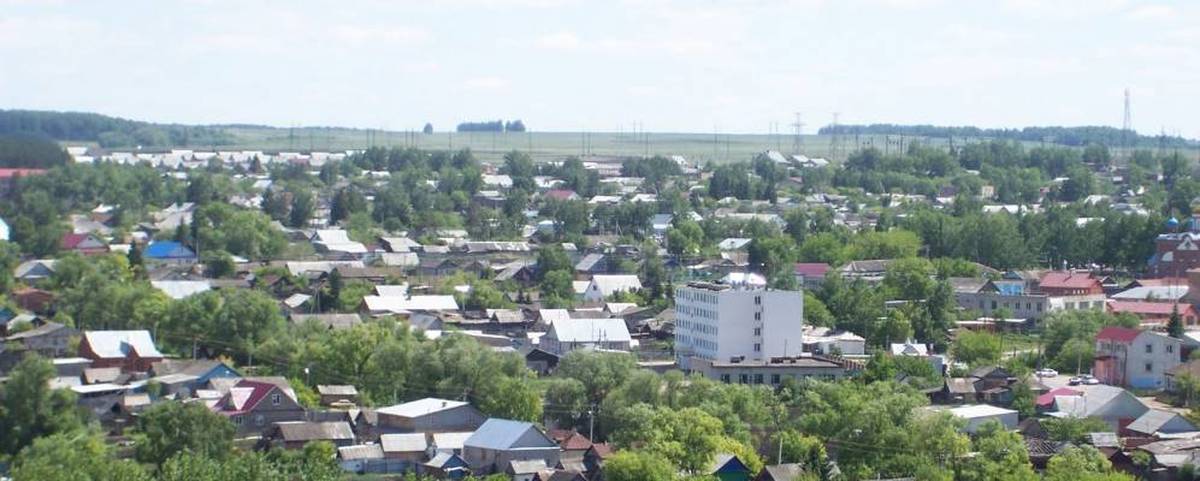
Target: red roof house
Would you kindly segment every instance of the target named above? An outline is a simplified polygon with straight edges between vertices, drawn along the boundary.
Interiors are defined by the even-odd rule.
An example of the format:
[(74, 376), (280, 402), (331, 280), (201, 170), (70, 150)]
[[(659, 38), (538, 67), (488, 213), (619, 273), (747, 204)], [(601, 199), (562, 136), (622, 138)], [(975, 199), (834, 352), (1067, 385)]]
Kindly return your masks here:
[(154, 363), (162, 361), (164, 356), (156, 347), (149, 332), (145, 330), (130, 330), (128, 331), (85, 331), (79, 345), (79, 356), (92, 360), (92, 367), (98, 368), (111, 367), (118, 367), (127, 372), (148, 372)]
[(46, 169), (18, 168), (0, 168), (0, 179), (11, 179), (15, 177), (25, 177), (33, 175), (40, 175), (45, 173)]
[(794, 274), (798, 277), (802, 276), (806, 278), (823, 278), (831, 268), (829, 264), (825, 263), (796, 263), (794, 266)]
[(24, 288), (13, 291), (10, 296), (19, 308), (38, 313), (47, 313), (54, 300), (54, 294), (44, 290), (33, 288)]
[(580, 198), (574, 191), (566, 189), (557, 189), (548, 191), (543, 195), (547, 198), (562, 201), (576, 200)]
[(241, 433), (267, 430), (275, 422), (301, 421), (305, 419), (305, 410), (287, 390), (276, 384), (260, 380), (242, 379), (227, 392), (212, 409), (216, 412), (229, 418)]
[(1039, 283), (1041, 291), (1050, 296), (1068, 296), (1098, 294), (1104, 294), (1103, 287), (1099, 279), (1086, 272), (1081, 273), (1066, 271), (1054, 271), (1044, 274)]
[(1079, 396), (1083, 394), (1082, 391), (1063, 387), (1051, 389), (1051, 390), (1037, 397), (1036, 403), (1039, 408), (1049, 408), (1053, 406), (1056, 396)]
[(93, 235), (85, 233), (66, 233), (60, 241), (60, 249), (66, 251), (75, 251), (85, 255), (89, 255), (100, 254), (108, 252), (108, 245)]
[(1197, 322), (1197, 312), (1193, 305), (1181, 303), (1174, 304), (1170, 303), (1143, 301), (1121, 301), (1109, 300), (1106, 304), (1106, 311), (1113, 313), (1130, 313), (1142, 320), (1144, 325), (1166, 325), (1174, 309), (1178, 310), (1185, 326), (1194, 326)]

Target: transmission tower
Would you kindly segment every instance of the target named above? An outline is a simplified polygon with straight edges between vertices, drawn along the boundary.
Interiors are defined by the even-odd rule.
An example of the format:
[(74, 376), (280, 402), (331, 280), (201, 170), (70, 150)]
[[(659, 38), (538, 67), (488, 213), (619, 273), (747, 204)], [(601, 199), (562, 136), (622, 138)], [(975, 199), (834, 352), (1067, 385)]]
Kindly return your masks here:
[(804, 124), (801, 119), (801, 112), (795, 112), (795, 121), (792, 125), (795, 130), (793, 144), (793, 154), (803, 154), (803, 139), (802, 137)]
[(1124, 91), (1124, 113), (1122, 131), (1122, 146), (1128, 148), (1132, 130), (1130, 90), (1127, 87)]

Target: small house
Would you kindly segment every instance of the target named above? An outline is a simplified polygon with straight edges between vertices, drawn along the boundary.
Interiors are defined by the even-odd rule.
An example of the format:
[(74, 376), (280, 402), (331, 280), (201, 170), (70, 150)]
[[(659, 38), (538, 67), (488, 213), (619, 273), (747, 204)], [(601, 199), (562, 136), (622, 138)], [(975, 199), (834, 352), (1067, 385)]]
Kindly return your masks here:
[(130, 330), (128, 331), (85, 331), (79, 346), (79, 356), (93, 360), (93, 367), (119, 367), (126, 372), (146, 372), (150, 370), (153, 364), (163, 360), (164, 356), (156, 347), (148, 330)]
[(433, 398), (425, 398), (401, 404), (377, 409), (376, 413), (380, 427), (384, 429), (391, 429), (397, 432), (416, 432), (427, 433), (472, 431), (482, 425), (487, 417), (467, 402)]
[(558, 464), (560, 448), (557, 443), (531, 423), (493, 418), (483, 423), (464, 443), (463, 457), (476, 475), (503, 472), (509, 468), (512, 461), (541, 461), (546, 467)]
[(321, 405), (328, 406), (347, 403), (352, 404), (357, 404), (359, 395), (354, 385), (318, 385), (317, 389), (320, 399)]

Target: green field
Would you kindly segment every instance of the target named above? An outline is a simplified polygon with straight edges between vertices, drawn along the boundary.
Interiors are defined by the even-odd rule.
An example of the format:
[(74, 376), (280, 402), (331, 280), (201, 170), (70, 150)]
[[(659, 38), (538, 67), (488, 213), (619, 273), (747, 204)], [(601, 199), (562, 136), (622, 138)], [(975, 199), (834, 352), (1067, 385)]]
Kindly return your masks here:
[[(759, 153), (769, 150), (777, 150), (786, 154), (801, 153), (813, 157), (841, 160), (859, 148), (873, 146), (887, 153), (899, 152), (915, 141), (946, 148), (950, 145), (948, 139), (875, 135), (851, 136), (803, 135), (800, 149), (794, 148), (794, 136), (787, 134), (626, 133), (604, 132), (436, 132), (428, 135), (416, 132), (314, 127), (282, 128), (254, 126), (220, 126), (236, 139), (230, 145), (190, 145), (186, 148), (212, 150), (261, 150), (269, 152), (288, 151), (342, 151), (378, 146), (407, 146), (425, 149), (471, 149), (484, 162), (498, 162), (507, 151), (518, 150), (529, 152), (538, 161), (557, 161), (570, 156), (593, 157), (633, 157), (651, 155), (680, 155), (702, 164), (749, 160)], [(987, 140), (983, 138), (955, 138), (956, 145)], [(1128, 152), (1113, 148), (1113, 155), (1119, 159), (1127, 157)], [(1200, 152), (1190, 150), (1184, 154), (1195, 160)], [(65, 145), (95, 144), (65, 141)], [(1036, 147), (1037, 143), (1025, 142), (1026, 148)]]
[[(337, 151), (375, 146), (409, 146), (427, 149), (453, 149), (470, 148), (484, 161), (497, 161), (504, 153), (515, 149), (530, 152), (537, 160), (560, 160), (567, 156), (603, 156), (683, 155), (690, 160), (702, 162), (748, 160), (758, 153), (771, 149), (793, 154), (793, 135), (742, 134), (656, 133), (637, 134), (604, 132), (511, 132), (499, 133), (477, 132), (437, 132), (427, 135), (417, 132), (374, 131), (336, 128), (286, 128), (226, 127), (238, 140), (234, 146), (217, 146), (221, 149), (327, 151)], [(839, 159), (854, 150), (856, 138), (852, 137), (835, 138), (823, 135), (804, 135), (801, 152), (808, 156)], [(890, 145), (883, 136), (862, 136), (856, 140), (863, 146), (872, 145), (891, 151), (900, 148), (901, 137), (892, 135)], [(945, 146), (945, 139), (932, 139), (931, 143)], [(841, 149), (834, 149), (835, 140), (840, 141)]]

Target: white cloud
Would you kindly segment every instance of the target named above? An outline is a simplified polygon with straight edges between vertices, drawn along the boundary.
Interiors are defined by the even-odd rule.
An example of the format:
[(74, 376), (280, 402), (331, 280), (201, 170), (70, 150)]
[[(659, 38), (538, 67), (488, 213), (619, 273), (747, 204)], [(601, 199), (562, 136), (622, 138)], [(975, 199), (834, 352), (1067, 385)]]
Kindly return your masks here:
[(1158, 4), (1152, 4), (1148, 5), (1141, 5), (1131, 10), (1128, 15), (1130, 18), (1138, 20), (1160, 20), (1174, 17), (1176, 13), (1174, 8), (1168, 5)]
[(357, 46), (374, 44), (407, 45), (420, 44), (429, 38), (429, 32), (422, 28), (416, 27), (396, 26), (378, 27), (354, 25), (337, 25), (330, 28), (330, 33), (334, 39), (349, 44)]
[(463, 82), (463, 86), (470, 89), (483, 90), (496, 90), (504, 88), (508, 85), (507, 79), (493, 76), (486, 76), (468, 79)]
[(540, 48), (551, 50), (576, 50), (580, 45), (580, 40), (577, 35), (572, 32), (565, 31), (543, 35), (536, 40), (536, 45)]

